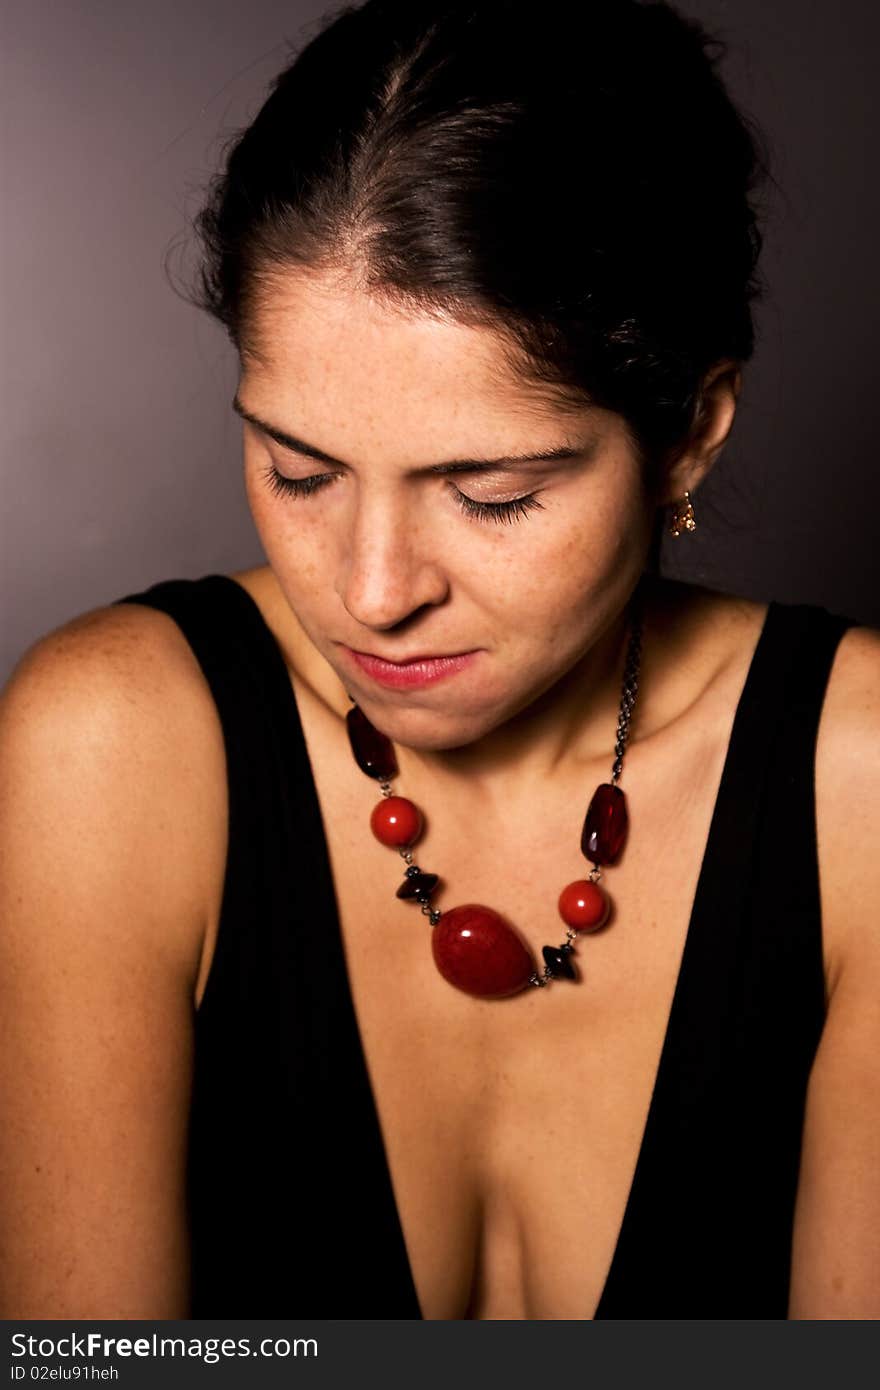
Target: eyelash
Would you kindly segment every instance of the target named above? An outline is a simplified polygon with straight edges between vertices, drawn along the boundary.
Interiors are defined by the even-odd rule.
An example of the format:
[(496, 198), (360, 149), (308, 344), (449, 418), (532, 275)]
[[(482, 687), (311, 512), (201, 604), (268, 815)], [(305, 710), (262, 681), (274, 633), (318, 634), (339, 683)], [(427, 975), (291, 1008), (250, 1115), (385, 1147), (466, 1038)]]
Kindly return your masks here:
[[(452, 493), (462, 509), (466, 514), (479, 520), (507, 524), (522, 519), (533, 509), (542, 509), (543, 505), (535, 493), (503, 502), (491, 503), (473, 499), (460, 492), (454, 485), (450, 485)], [(315, 475), (302, 479), (289, 479), (271, 465), (264, 471), (270, 491), (280, 496), (299, 497), (312, 495), (338, 475), (330, 473)]]

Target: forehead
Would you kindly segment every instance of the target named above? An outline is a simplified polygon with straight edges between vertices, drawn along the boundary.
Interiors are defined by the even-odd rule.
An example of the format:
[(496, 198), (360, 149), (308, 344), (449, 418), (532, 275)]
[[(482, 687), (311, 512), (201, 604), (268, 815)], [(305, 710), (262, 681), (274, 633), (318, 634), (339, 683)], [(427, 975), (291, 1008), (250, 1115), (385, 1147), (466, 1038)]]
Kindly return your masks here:
[(545, 386), (527, 381), (518, 369), (512, 343), (490, 328), (465, 324), (446, 314), (403, 309), (358, 288), (340, 276), (297, 271), (273, 278), (250, 315), (248, 337), (242, 353), (242, 386), (251, 409), (299, 432), (331, 429), (341, 452), (349, 425), (364, 445), (364, 431), (378, 443), (406, 435), (416, 449), (432, 450), (442, 437), (441, 456), (447, 455), (450, 430), (465, 437), (515, 441), (525, 429), (541, 427), (563, 438), (586, 419), (595, 425), (597, 410), (586, 405), (566, 405)]

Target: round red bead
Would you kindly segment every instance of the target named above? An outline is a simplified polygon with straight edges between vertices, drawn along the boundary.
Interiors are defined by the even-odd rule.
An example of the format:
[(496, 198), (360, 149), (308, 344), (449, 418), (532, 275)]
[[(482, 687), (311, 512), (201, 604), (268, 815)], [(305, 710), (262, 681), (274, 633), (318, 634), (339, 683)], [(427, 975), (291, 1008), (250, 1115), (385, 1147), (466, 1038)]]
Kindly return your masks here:
[(498, 998), (516, 993), (526, 985), (535, 967), (530, 951), (513, 927), (494, 910), (478, 904), (465, 904), (444, 912), (435, 926), (432, 935), (432, 951), (438, 971), (449, 983), (469, 994), (481, 997)]
[(603, 925), (607, 918), (610, 910), (610, 901), (599, 885), (589, 880), (580, 880), (568, 884), (561, 892), (558, 903), (558, 908), (561, 918), (568, 926), (581, 931), (594, 930)]
[(422, 816), (417, 806), (408, 799), (396, 796), (390, 796), (377, 803), (372, 812), (370, 822), (373, 833), (382, 844), (394, 848), (409, 846), (417, 840), (422, 830)]

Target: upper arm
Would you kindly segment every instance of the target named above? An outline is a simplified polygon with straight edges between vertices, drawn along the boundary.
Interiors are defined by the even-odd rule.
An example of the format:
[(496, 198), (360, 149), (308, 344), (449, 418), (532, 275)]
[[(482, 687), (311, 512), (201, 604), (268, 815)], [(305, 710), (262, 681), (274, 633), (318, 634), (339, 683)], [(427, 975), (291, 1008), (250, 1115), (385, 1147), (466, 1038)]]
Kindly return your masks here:
[(880, 1319), (880, 631), (854, 627), (842, 637), (826, 693), (816, 754), (816, 802), (823, 925), (830, 960), (828, 1008), (824, 1028), (809, 1079), (794, 1229), (789, 1319)]
[(191, 698), (165, 616), (127, 607), (90, 614), (38, 643), (23, 659), (0, 701), (0, 1244), (0, 1316), (7, 1318), (165, 1318), (187, 1316), (189, 1258), (185, 1203), (186, 1144), (193, 1049), (193, 991), (205, 906), (198, 819), (209, 793), (203, 754), (214, 731), (198, 729), (199, 698)]

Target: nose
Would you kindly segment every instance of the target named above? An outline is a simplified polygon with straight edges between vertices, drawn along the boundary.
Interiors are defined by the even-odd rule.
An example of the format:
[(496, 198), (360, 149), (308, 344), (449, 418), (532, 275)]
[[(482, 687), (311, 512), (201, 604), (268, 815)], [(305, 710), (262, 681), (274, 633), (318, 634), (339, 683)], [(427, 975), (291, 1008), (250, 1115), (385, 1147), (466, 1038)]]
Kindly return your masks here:
[(359, 497), (351, 527), (345, 538), (338, 563), (337, 590), (347, 611), (356, 623), (366, 628), (378, 630), (392, 629), (425, 605), (436, 605), (444, 601), (448, 592), (448, 580), (440, 559), (443, 547), (435, 522), (423, 506), (419, 508), (405, 494), (388, 492)]

